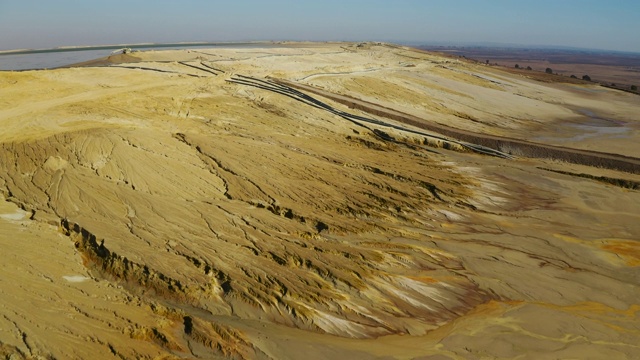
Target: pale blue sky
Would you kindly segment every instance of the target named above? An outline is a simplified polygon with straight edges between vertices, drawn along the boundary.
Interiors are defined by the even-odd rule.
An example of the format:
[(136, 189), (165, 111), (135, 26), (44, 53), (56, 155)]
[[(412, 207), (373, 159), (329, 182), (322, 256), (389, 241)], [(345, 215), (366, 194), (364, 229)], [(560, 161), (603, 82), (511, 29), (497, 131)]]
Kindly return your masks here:
[(318, 40), (436, 42), (489, 42), (531, 45), (556, 45), (640, 52), (640, 0), (512, 0), (327, 0), (321, 1), (263, 0), (175, 0), (0, 0), (0, 50), (23, 48), (44, 48), (62, 46), (157, 42), (203, 41), (288, 40)]

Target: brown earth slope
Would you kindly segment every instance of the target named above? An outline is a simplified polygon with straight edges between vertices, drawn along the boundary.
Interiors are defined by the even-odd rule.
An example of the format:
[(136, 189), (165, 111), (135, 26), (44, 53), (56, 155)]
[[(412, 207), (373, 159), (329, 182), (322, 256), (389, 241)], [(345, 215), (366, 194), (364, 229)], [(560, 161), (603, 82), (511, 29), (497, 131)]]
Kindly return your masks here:
[[(474, 132), (629, 156), (638, 155), (638, 106), (631, 95), (589, 86), (539, 83), (488, 68), (394, 46), (362, 44), (301, 44), (272, 48), (223, 49), (137, 53), (137, 62), (100, 67), (0, 73), (0, 188), (5, 199), (0, 208), (0, 243), (4, 257), (0, 270), (0, 355), (16, 358), (143, 358), (348, 359), (479, 358), (636, 358), (640, 352), (640, 244), (640, 193), (631, 186), (640, 180), (638, 175), (542, 159), (507, 159), (471, 153), (451, 139), (350, 121), (282, 94), (227, 81), (238, 74), (261, 78), (272, 77), (317, 87), (415, 116), (424, 121)], [(321, 98), (336, 109), (402, 126), (409, 126)]]

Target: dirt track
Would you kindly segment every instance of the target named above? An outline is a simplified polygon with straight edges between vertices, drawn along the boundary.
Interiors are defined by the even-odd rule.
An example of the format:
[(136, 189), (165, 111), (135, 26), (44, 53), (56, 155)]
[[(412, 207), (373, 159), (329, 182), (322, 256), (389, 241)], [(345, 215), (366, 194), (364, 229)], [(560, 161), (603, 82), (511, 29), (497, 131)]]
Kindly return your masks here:
[(633, 173), (640, 173), (640, 159), (621, 155), (569, 148), (530, 142), (518, 139), (476, 133), (436, 124), (402, 112), (348, 96), (333, 93), (311, 86), (285, 80), (278, 79), (277, 82), (322, 96), (355, 109), (361, 110), (371, 114), (399, 121), (405, 124), (432, 131), (460, 140), (492, 148), (499, 151), (518, 156), (537, 158), (546, 158), (565, 161), (577, 164), (618, 170)]

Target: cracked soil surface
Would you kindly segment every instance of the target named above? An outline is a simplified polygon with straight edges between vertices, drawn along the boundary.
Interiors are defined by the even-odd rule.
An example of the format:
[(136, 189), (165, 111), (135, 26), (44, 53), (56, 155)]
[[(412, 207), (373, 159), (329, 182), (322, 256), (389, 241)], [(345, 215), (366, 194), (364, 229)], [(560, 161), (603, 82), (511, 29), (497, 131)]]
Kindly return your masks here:
[[(228, 81), (234, 74), (296, 82), (412, 115), (422, 121), (483, 134), (634, 157), (640, 153), (640, 107), (637, 96), (608, 89), (589, 93), (590, 85), (540, 83), (495, 69), (393, 45), (358, 44), (285, 44), (260, 48), (135, 52), (136, 62), (39, 71), (0, 72), (0, 221), (0, 356), (12, 359), (179, 359), (183, 358), (286, 359), (472, 359), (639, 358), (640, 344), (640, 175), (541, 158), (503, 158), (473, 153), (433, 132), (433, 137), (372, 124), (360, 124), (281, 94)], [(336, 109), (406, 127), (410, 126), (313, 95)]]

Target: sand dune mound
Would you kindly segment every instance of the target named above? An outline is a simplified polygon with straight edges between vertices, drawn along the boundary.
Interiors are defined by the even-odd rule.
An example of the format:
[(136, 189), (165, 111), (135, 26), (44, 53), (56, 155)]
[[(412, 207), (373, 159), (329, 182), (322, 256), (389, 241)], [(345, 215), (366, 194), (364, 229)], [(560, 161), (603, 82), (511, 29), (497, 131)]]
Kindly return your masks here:
[[(615, 356), (629, 359), (638, 354), (640, 234), (639, 175), (544, 159), (493, 156), (450, 136), (322, 97), (321, 90), (397, 111), (429, 124), (488, 135), (634, 157), (639, 126), (631, 115), (639, 109), (633, 95), (606, 90), (595, 99), (569, 84), (544, 84), (466, 62), (389, 45), (315, 44), (277, 47), (136, 53), (135, 63), (88, 63), (89, 67), (0, 74), (3, 95), (0, 122), (0, 188), (6, 200), (0, 208), (0, 242), (6, 260), (0, 272), (0, 354), (20, 358), (382, 358), (478, 358)], [(566, 125), (586, 121), (579, 108), (612, 119), (626, 130), (584, 137), (597, 129)], [(316, 94), (269, 90), (271, 78), (318, 88)], [(240, 76), (249, 76), (259, 82), (243, 84)], [(550, 136), (553, 125), (561, 130)]]

